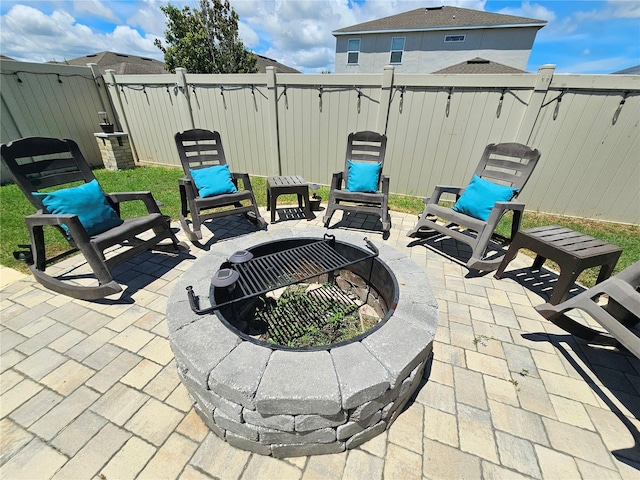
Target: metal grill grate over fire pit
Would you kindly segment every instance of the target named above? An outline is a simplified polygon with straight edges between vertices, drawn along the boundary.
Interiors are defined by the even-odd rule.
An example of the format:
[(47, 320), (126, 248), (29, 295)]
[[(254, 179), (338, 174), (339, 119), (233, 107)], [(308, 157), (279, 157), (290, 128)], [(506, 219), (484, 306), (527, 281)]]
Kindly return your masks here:
[[(192, 286), (187, 286), (187, 292), (192, 310), (198, 314), (209, 314), (217, 311), (224, 323), (249, 341), (258, 341), (262, 338), (258, 333), (269, 334), (271, 348), (288, 347), (295, 338), (303, 336), (309, 327), (321, 327), (334, 314), (340, 317), (356, 312), (360, 306), (368, 302), (374, 304), (381, 313), (381, 317), (387, 318), (389, 304), (393, 310), (397, 301), (397, 286), (392, 274), (388, 271), (376, 269), (376, 285), (372, 284), (372, 276), (375, 266), (374, 259), (380, 254), (374, 244), (365, 238), (364, 242), (369, 251), (337, 244), (334, 236), (326, 235), (322, 240), (302, 238), (269, 243), (246, 250), (235, 252), (212, 277), (209, 299), (211, 307), (201, 308), (200, 299), (194, 292)], [(256, 308), (258, 296), (264, 305), (264, 295), (306, 281), (318, 286), (283, 308), (270, 307)], [(335, 279), (340, 279), (342, 284), (353, 288), (339, 288)], [(358, 289), (343, 277), (365, 287)]]
[[(365, 248), (355, 246), (363, 240), (348, 233), (336, 232), (337, 239), (325, 237), (322, 229), (306, 229), (313, 237), (297, 238), (292, 230), (280, 229), (273, 232), (262, 232), (230, 242), (219, 243), (182, 276), (170, 298), (167, 309), (170, 344), (174, 352), (180, 377), (193, 399), (195, 409), (211, 430), (234, 446), (262, 454), (281, 457), (339, 452), (357, 446), (388, 428), (418, 387), (431, 351), (437, 323), (437, 305), (424, 270), (400, 252), (383, 244), (376, 246), (368, 241)], [(379, 298), (384, 307), (381, 321), (372, 329), (350, 340), (321, 347), (293, 349), (256, 340), (245, 327), (255, 310), (251, 304), (264, 292), (305, 281), (319, 281), (334, 285), (342, 274), (364, 278), (367, 291)], [(229, 285), (211, 286), (213, 273), (227, 270), (221, 277), (236, 277)], [(245, 249), (254, 257), (250, 261), (238, 263), (230, 261), (238, 249)], [(208, 292), (210, 305), (201, 305)], [(186, 287), (193, 287), (189, 295), (185, 294)]]

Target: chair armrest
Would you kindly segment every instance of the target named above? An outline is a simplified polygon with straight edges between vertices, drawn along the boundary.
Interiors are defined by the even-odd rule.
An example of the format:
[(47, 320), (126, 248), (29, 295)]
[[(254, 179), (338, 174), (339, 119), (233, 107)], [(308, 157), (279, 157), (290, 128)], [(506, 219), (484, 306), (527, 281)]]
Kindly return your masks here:
[(79, 245), (89, 242), (90, 238), (84, 227), (81, 223), (78, 216), (73, 214), (59, 214), (37, 213), (25, 217), (26, 226), (31, 231), (38, 227), (49, 226), (59, 226), (66, 225), (74, 244)]
[(493, 207), (491, 214), (493, 216), (494, 212), (503, 213), (510, 210), (524, 211), (525, 204), (520, 202), (508, 201), (504, 202), (496, 202)]
[(232, 172), (231, 174), (234, 185), (238, 188), (238, 180), (242, 180), (243, 188), (244, 190), (253, 191), (249, 175), (246, 173)]
[(493, 231), (504, 214), (508, 211), (513, 211), (514, 213), (511, 229), (511, 234), (510, 239), (511, 241), (519, 229), (522, 216), (525, 207), (525, 203), (510, 201), (505, 202), (496, 202), (493, 207), (489, 217), (487, 220), (487, 224), (491, 229)]
[(330, 190), (341, 190), (342, 188), (343, 175), (344, 173), (343, 171), (339, 171), (332, 174), (332, 180)]
[(455, 194), (458, 199), (464, 189), (463, 187), (441, 185), (437, 185), (434, 189), (432, 196), (428, 199), (427, 204), (438, 204), (441, 196), (445, 193), (451, 193)]
[(128, 201), (132, 201), (141, 200), (145, 205), (149, 214), (154, 213), (161, 213), (155, 199), (150, 191), (145, 191), (143, 192), (115, 192), (107, 194), (111, 201), (115, 203), (120, 203)]

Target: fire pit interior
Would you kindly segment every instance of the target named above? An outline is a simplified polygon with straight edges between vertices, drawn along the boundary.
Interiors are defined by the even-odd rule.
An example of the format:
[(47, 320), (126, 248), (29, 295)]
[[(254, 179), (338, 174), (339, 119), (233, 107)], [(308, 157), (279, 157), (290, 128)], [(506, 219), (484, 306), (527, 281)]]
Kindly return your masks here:
[[(238, 448), (278, 457), (332, 453), (355, 447), (387, 429), (418, 387), (429, 357), (437, 324), (437, 307), (424, 270), (400, 252), (383, 244), (376, 245), (350, 233), (335, 231), (336, 239), (319, 229), (305, 229), (311, 236), (299, 239), (291, 229), (277, 229), (217, 244), (182, 277), (169, 299), (167, 310), (170, 344), (174, 352), (180, 378), (189, 391), (197, 412), (213, 432)], [(321, 327), (351, 315), (356, 319), (351, 338), (335, 337), (323, 345), (305, 343)]]
[[(325, 235), (323, 239), (301, 238), (272, 241), (234, 253), (216, 274), (209, 291), (209, 297), (218, 308), (217, 315), (222, 322), (248, 341), (263, 342), (274, 348), (312, 349), (338, 345), (360, 339), (371, 329), (382, 324), (391, 315), (397, 301), (397, 284), (393, 275), (383, 263), (377, 260), (378, 251), (374, 244), (365, 238), (362, 248), (343, 242), (336, 241), (334, 236)], [(203, 311), (198, 308), (200, 299), (194, 298), (195, 312), (212, 313), (212, 309)]]

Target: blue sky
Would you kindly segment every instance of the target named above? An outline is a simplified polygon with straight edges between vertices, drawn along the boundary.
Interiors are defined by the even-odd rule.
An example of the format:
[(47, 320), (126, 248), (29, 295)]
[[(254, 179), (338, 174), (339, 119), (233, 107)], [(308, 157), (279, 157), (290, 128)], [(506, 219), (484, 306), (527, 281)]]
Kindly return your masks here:
[[(443, 4), (539, 19), (549, 22), (538, 32), (527, 68), (532, 73), (545, 64), (555, 64), (557, 73), (607, 74), (640, 64), (640, 0), (583, 1), (573, 0), (536, 0), (521, 1), (465, 0), (453, 1), (431, 0), (229, 0), (240, 17), (240, 35), (248, 48), (306, 73), (334, 70), (335, 40), (330, 31), (354, 24), (418, 8)], [(42, 0), (34, 1), (0, 0), (0, 53), (18, 60), (37, 62), (60, 61), (106, 50), (143, 56), (163, 60), (161, 52), (152, 44), (155, 38), (164, 38), (165, 18), (159, 7), (168, 2), (155, 0)], [(197, 5), (197, 0), (172, 0), (173, 6)]]

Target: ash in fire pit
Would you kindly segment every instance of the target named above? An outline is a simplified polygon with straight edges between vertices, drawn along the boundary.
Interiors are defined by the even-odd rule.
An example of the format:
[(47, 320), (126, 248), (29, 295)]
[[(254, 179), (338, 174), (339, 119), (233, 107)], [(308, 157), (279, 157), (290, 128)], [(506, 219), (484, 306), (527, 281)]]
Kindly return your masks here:
[[(370, 249), (357, 246), (363, 240), (345, 232), (336, 232), (338, 238), (332, 248), (340, 259), (338, 268), (303, 274), (305, 286), (299, 277), (276, 275), (270, 280), (270, 286), (304, 289), (304, 298), (320, 295), (325, 288), (331, 302), (340, 303), (345, 296), (345, 309), (360, 309), (365, 297), (377, 297), (379, 306), (367, 305), (381, 317), (372, 328), (347, 341), (339, 339), (326, 346), (292, 348), (286, 345), (271, 344), (257, 338), (282, 323), (271, 324), (261, 316), (264, 312), (251, 303), (261, 303), (258, 295), (248, 297), (243, 281), (251, 277), (240, 272), (236, 287), (210, 287), (211, 277), (216, 271), (229, 267), (229, 259), (238, 248), (248, 249), (255, 258), (270, 262), (271, 255), (322, 241), (324, 230), (306, 229), (314, 238), (298, 239), (292, 230), (281, 229), (252, 235), (233, 242), (216, 244), (215, 250), (197, 261), (178, 283), (170, 298), (167, 310), (170, 344), (174, 352), (180, 377), (192, 396), (196, 410), (211, 430), (234, 446), (262, 454), (280, 457), (338, 452), (357, 446), (388, 428), (418, 387), (431, 350), (437, 323), (437, 307), (424, 270), (400, 252), (385, 245), (378, 246), (380, 254), (371, 255)], [(309, 328), (306, 318), (309, 308), (295, 304), (286, 315)], [(261, 278), (253, 279), (253, 292), (266, 293), (259, 280), (270, 276), (261, 268)], [(296, 272), (305, 271), (301, 264), (289, 261)], [(206, 302), (207, 292), (215, 305), (211, 310)], [(262, 321), (264, 333), (251, 330)], [(193, 286), (191, 302), (184, 289)], [(312, 261), (317, 264), (326, 260), (321, 258)], [(357, 327), (362, 329), (358, 316)]]

